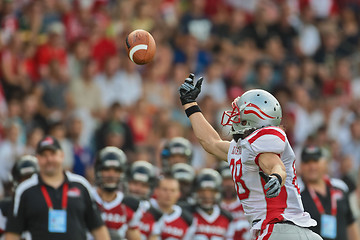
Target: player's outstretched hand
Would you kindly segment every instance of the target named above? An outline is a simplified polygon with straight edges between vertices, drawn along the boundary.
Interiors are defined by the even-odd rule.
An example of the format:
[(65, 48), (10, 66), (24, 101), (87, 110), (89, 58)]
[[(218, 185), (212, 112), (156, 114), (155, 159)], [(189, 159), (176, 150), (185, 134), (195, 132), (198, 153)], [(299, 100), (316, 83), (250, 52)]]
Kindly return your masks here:
[(203, 81), (203, 77), (200, 77), (194, 86), (194, 79), (195, 75), (191, 73), (188, 78), (186, 78), (184, 83), (179, 87), (180, 98), (182, 105), (186, 105), (184, 104), (195, 102), (197, 97), (201, 91), (201, 86)]
[(266, 184), (265, 184), (264, 188), (266, 191), (266, 197), (268, 198), (272, 198), (276, 197), (280, 194), (281, 188), (281, 184), (279, 180), (276, 176), (272, 175), (269, 176), (262, 172), (260, 172), (261, 177), (265, 180)]

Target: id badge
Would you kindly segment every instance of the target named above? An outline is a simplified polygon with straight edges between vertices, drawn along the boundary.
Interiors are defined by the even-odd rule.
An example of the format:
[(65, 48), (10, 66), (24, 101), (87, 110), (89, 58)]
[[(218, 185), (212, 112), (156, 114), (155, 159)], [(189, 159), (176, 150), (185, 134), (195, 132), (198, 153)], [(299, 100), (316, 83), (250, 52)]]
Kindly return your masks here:
[(49, 210), (48, 223), (48, 228), (49, 232), (58, 233), (65, 233), (67, 229), (67, 214), (66, 210), (59, 210), (51, 209), (53, 210)]
[(327, 215), (323, 214), (325, 215), (321, 215), (321, 236), (326, 238), (335, 239), (337, 234), (337, 220), (335, 216), (329, 215)]

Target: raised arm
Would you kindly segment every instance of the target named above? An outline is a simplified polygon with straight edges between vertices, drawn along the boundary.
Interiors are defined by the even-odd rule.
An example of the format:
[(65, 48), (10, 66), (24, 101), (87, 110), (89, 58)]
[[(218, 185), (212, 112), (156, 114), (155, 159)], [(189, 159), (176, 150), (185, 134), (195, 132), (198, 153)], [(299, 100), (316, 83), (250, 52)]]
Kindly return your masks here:
[(200, 78), (194, 86), (194, 75), (190, 74), (189, 78), (186, 79), (179, 89), (180, 95), (180, 99), (186, 113), (189, 118), (193, 128), (195, 135), (204, 149), (209, 153), (214, 155), (220, 159), (226, 161), (227, 159), (227, 153), (231, 142), (222, 140), (219, 135), (215, 130), (204, 117), (199, 107), (195, 101), (201, 90), (201, 85), (204, 78)]

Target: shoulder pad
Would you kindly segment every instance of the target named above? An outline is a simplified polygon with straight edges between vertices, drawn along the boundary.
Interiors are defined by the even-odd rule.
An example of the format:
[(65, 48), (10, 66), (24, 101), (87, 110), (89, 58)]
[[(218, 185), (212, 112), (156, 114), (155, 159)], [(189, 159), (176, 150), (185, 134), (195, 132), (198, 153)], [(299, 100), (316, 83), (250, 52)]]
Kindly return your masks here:
[(225, 216), (229, 221), (230, 223), (233, 219), (233, 218), (230, 212), (227, 211), (221, 208), (220, 207), (220, 211), (221, 215)]
[(138, 210), (140, 203), (141, 202), (137, 199), (131, 196), (125, 196), (122, 202), (123, 203), (127, 206), (131, 208), (134, 212)]
[(189, 226), (191, 226), (193, 221), (193, 215), (187, 210), (183, 208), (182, 207), (182, 212), (181, 216)]
[(286, 138), (286, 134), (282, 129), (278, 127), (270, 126), (271, 127), (267, 127), (261, 128), (255, 131), (248, 136), (246, 138), (250, 144), (251, 144), (259, 138), (263, 136), (270, 136), (274, 138), (278, 138), (285, 142)]
[(163, 213), (159, 210), (155, 208), (152, 206), (148, 209), (148, 213), (149, 211), (154, 218), (156, 222), (157, 221), (162, 217)]

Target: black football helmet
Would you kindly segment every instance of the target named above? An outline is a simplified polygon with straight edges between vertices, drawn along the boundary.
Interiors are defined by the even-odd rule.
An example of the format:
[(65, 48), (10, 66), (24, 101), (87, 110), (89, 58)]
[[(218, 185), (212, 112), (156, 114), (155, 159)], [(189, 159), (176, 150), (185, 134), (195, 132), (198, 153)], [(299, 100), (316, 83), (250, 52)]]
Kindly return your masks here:
[(183, 163), (186, 163), (191, 164), (191, 162), (193, 154), (193, 149), (191, 143), (186, 139), (182, 137), (175, 137), (170, 140), (170, 141), (166, 143), (162, 151), (163, 169), (169, 171), (173, 164), (178, 163), (180, 162), (176, 162), (172, 163), (171, 158), (176, 155), (179, 156), (183, 157)]
[(124, 173), (126, 169), (127, 158), (124, 152), (120, 149), (116, 147), (105, 147), (99, 152), (96, 158), (95, 163), (95, 177), (96, 183), (100, 188), (110, 192), (118, 189), (121, 181), (122, 177), (115, 179), (105, 179), (102, 175), (102, 170), (114, 169), (122, 173)]
[(185, 200), (187, 200), (192, 195), (193, 185), (195, 177), (195, 172), (192, 166), (188, 164), (184, 163), (175, 163), (171, 168), (171, 174), (173, 177), (179, 181), (181, 194), (180, 201)]
[[(222, 179), (219, 173), (216, 171), (212, 169), (208, 168), (205, 168), (200, 171), (196, 177), (195, 182), (196, 193), (195, 194), (195, 200), (198, 205), (205, 210), (212, 209), (214, 205), (220, 202), (221, 198), (220, 190), (221, 190)], [(210, 200), (213, 203), (208, 203), (199, 193), (200, 191), (206, 189), (207, 189), (215, 191), (215, 199)]]
[(192, 166), (188, 164), (184, 163), (175, 163), (171, 168), (171, 175), (176, 179), (179, 181), (182, 181), (191, 183), (194, 181), (195, 177), (195, 172)]
[(24, 155), (15, 163), (12, 169), (12, 174), (14, 182), (14, 187), (15, 187), (23, 181), (31, 177), (34, 173), (38, 173), (39, 171), (38, 161), (36, 157), (31, 155)]
[(154, 187), (156, 184), (156, 178), (155, 169), (153, 165), (146, 161), (141, 160), (139, 161), (135, 161), (131, 166), (129, 171), (128, 172), (128, 182), (135, 181), (147, 184), (149, 189), (149, 190), (146, 194), (138, 192), (128, 192), (132, 195), (133, 195), (138, 198), (143, 199), (148, 199), (150, 196)]

